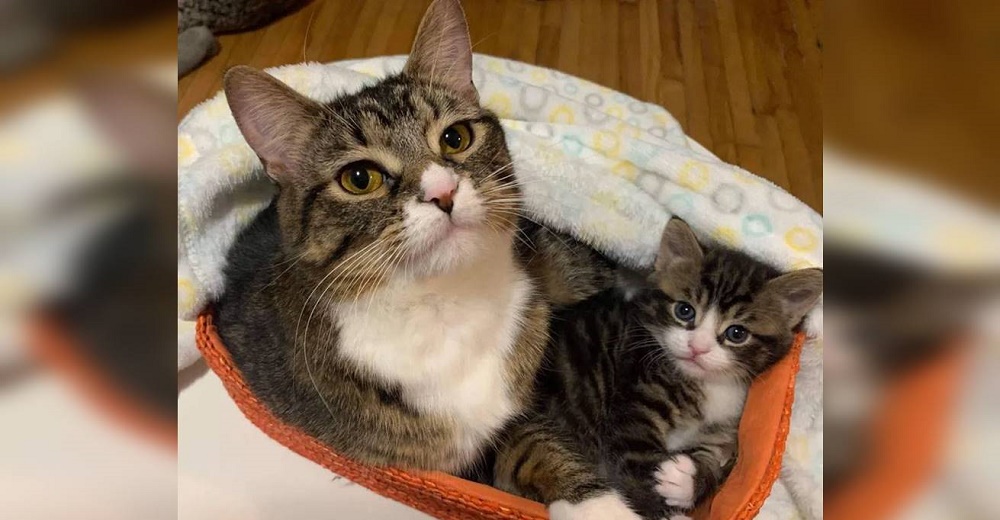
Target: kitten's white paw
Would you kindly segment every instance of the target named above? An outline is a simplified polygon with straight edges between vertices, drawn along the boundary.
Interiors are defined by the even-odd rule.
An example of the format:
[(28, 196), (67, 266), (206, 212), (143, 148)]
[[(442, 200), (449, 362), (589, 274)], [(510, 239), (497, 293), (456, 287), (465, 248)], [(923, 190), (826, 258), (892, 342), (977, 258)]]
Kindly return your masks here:
[(556, 501), (549, 506), (550, 520), (642, 520), (640, 516), (633, 511), (617, 493), (609, 493), (585, 500), (576, 504), (571, 504), (564, 500)]
[(679, 514), (675, 514), (677, 515), (673, 515), (668, 518), (665, 517), (663, 520), (692, 520), (692, 517), (685, 515)]
[(665, 499), (666, 504), (673, 506), (685, 508), (692, 507), (694, 498), (694, 478), (697, 472), (694, 462), (689, 456), (681, 454), (661, 463), (654, 475), (656, 482), (655, 490)]

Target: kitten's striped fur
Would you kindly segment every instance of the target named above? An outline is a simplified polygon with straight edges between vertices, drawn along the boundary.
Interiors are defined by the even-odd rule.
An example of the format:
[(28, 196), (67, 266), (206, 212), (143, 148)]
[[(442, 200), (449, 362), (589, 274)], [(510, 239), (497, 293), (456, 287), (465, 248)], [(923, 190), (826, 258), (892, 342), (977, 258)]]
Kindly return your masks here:
[[(496, 486), (550, 504), (563, 500), (575, 505), (604, 496), (613, 489), (623, 493), (633, 508), (644, 517), (658, 519), (684, 513), (719, 486), (736, 461), (738, 425), (748, 383), (787, 353), (797, 327), (821, 293), (822, 273), (816, 268), (784, 274), (737, 251), (716, 247), (702, 248), (687, 225), (675, 218), (667, 225), (656, 269), (646, 286), (628, 301), (615, 289), (553, 314), (547, 359), (538, 377), (539, 392), (534, 411), (512, 427), (495, 463)], [(699, 332), (710, 325), (718, 335), (713, 353), (720, 361), (703, 371), (697, 363), (711, 364), (698, 355), (689, 367), (679, 360), (688, 345), (676, 345), (676, 337), (700, 338)], [(752, 335), (736, 346), (721, 336), (733, 323), (743, 325)], [(689, 323), (676, 317), (677, 302), (690, 302), (700, 316)]]

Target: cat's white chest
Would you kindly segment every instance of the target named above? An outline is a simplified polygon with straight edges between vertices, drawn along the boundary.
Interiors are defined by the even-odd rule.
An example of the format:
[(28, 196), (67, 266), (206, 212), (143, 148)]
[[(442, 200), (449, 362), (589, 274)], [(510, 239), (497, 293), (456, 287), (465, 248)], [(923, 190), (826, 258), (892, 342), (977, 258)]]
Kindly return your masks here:
[(439, 279), (391, 284), (373, 295), (363, 297), (357, 302), (336, 304), (332, 314), (339, 326), (338, 352), (385, 382), (400, 385), (403, 399), (420, 411), (452, 419), (458, 432), (459, 448), (473, 456), (482, 444), (517, 411), (510, 395), (506, 366), (515, 344), (521, 319), (532, 290), (531, 283), (510, 259), (491, 259), (487, 262)]
[(747, 392), (747, 388), (742, 382), (725, 380), (727, 381), (706, 381), (703, 386), (704, 400), (702, 407), (703, 421), (708, 424), (727, 422), (740, 416), (742, 412)]
[(702, 419), (678, 427), (669, 432), (666, 439), (667, 451), (678, 451), (694, 447), (699, 441), (699, 433), (702, 426), (711, 424), (724, 423), (736, 420), (741, 416), (747, 392), (746, 386), (740, 382), (734, 381), (706, 381), (703, 385), (702, 389), (704, 397), (701, 405)]

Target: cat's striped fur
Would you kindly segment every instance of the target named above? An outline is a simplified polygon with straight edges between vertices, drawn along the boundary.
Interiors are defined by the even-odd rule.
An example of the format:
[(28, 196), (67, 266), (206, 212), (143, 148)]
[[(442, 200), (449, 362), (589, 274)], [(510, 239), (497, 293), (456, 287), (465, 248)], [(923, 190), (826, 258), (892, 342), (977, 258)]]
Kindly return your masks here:
[[(674, 218), (666, 229), (655, 274), (628, 300), (615, 289), (553, 314), (547, 359), (539, 375), (535, 410), (511, 428), (495, 464), (496, 486), (550, 504), (562, 501), (577, 505), (618, 490), (643, 517), (658, 519), (684, 513), (719, 486), (736, 461), (738, 424), (748, 383), (787, 353), (797, 326), (821, 294), (822, 271), (810, 269), (784, 274), (739, 252), (719, 247), (702, 248), (686, 224)], [(691, 367), (682, 360), (688, 344), (678, 344), (678, 338), (699, 342), (706, 327), (713, 328), (716, 352), (702, 354)], [(745, 327), (751, 335), (737, 346), (723, 336), (734, 323)], [(677, 317), (677, 302), (689, 302), (698, 316), (690, 322)]]
[[(367, 463), (460, 472), (491, 444), (505, 424), (530, 406), (534, 378), (544, 353), (551, 303), (579, 300), (611, 285), (613, 271), (608, 261), (589, 248), (522, 219), (520, 190), (498, 118), (480, 104), (472, 79), (471, 43), (458, 0), (436, 0), (428, 9), (404, 72), (323, 104), (301, 96), (265, 73), (242, 67), (226, 73), (226, 95), (240, 129), (279, 188), (275, 200), (237, 239), (228, 256), (225, 293), (215, 305), (219, 333), (251, 389), (279, 418), (326, 443), (342, 454)], [(461, 150), (447, 152), (444, 134), (461, 125)], [(369, 175), (364, 182), (372, 191), (344, 185), (354, 173)]]

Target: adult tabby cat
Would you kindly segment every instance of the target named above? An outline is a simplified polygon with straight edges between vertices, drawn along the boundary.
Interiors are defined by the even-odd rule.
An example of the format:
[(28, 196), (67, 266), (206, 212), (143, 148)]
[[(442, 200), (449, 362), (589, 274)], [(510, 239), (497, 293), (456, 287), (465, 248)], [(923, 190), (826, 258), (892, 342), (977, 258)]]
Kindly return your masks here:
[(578, 301), (612, 284), (613, 272), (608, 261), (588, 248), (536, 225), (519, 223), (521, 196), (498, 117), (481, 106), (472, 79), (471, 45), (463, 13), (457, 0), (436, 0), (428, 9), (403, 72), (324, 105), (304, 98), (267, 74), (244, 67), (233, 68), (225, 77), (225, 92), (238, 126), (280, 190), (272, 203), (238, 238), (229, 256), (225, 296), (216, 304), (219, 333), (255, 394), (281, 419), (299, 427), (345, 455), (370, 463), (459, 472), (469, 465), (510, 419), (529, 407), (534, 376), (544, 353), (551, 304)]
[(614, 289), (555, 313), (552, 320), (552, 342), (538, 380), (539, 393), (534, 411), (513, 426), (495, 464), (496, 486), (549, 504), (553, 517), (581, 519), (639, 518), (634, 514), (620, 514), (621, 495), (645, 519), (681, 517), (720, 485), (736, 461), (738, 425), (749, 382), (788, 353), (796, 329), (822, 292), (822, 270), (806, 269), (784, 274), (742, 253), (716, 246), (702, 248), (688, 225), (674, 217), (664, 231), (654, 273), (627, 301)]

